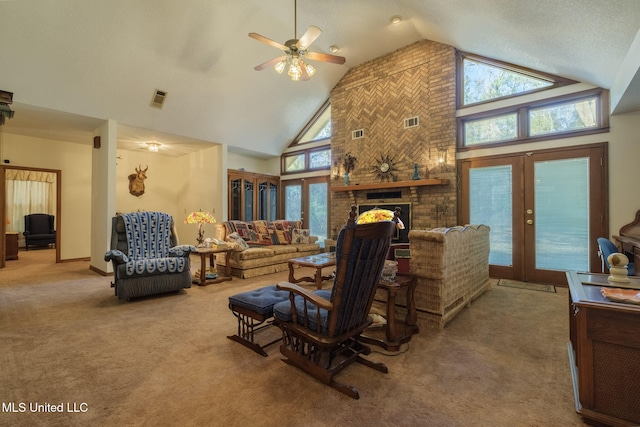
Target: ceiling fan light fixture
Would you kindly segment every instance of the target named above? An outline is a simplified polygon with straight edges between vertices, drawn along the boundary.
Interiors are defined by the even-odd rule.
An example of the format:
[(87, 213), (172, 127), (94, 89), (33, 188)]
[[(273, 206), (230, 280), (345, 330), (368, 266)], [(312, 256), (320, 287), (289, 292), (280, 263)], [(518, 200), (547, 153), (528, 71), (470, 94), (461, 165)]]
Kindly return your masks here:
[(329, 49), (331, 53), (335, 53), (339, 51), (341, 49), (336, 45), (331, 45), (329, 48)]
[(302, 75), (302, 69), (299, 62), (299, 58), (295, 57), (291, 60), (291, 63), (289, 67), (288, 74), (291, 78), (292, 81), (298, 81)]
[(282, 74), (286, 66), (287, 60), (286, 62), (286, 57), (283, 57), (279, 62), (274, 65), (274, 69), (277, 73)]
[(310, 77), (314, 75), (316, 71), (315, 67), (307, 63), (305, 63), (305, 68), (308, 75)]
[[(282, 44), (254, 32), (248, 33), (249, 37), (283, 51), (285, 55), (277, 57), (258, 65), (254, 67), (254, 70), (259, 71), (272, 67), (278, 73), (283, 73), (286, 68), (287, 73), (291, 80), (296, 81), (301, 80), (306, 81), (317, 72), (314, 66), (308, 65), (304, 59), (339, 64), (345, 64), (345, 57), (324, 53), (314, 52), (308, 50), (309, 46), (319, 37), (323, 30), (312, 24), (299, 39), (297, 35), (297, 2), (294, 0), (294, 37)], [(331, 52), (337, 52), (340, 48), (336, 45), (330, 45)]]
[(402, 21), (402, 17), (399, 15), (395, 15), (390, 18), (390, 22), (393, 24), (397, 24), (401, 22)]

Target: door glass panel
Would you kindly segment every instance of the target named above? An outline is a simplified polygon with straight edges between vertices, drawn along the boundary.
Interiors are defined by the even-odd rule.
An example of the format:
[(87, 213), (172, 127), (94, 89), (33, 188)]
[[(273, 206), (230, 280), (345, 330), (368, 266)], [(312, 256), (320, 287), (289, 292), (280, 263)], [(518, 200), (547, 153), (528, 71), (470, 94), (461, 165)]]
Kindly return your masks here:
[(235, 220), (241, 220), (242, 218), (241, 214), (242, 198), (242, 179), (231, 180), (231, 193), (230, 197), (231, 197), (230, 219)]
[(512, 266), (513, 235), (512, 222), (512, 169), (511, 165), (491, 167), (474, 168), (469, 171), (470, 224), (485, 224), (490, 226), (490, 252), (489, 263), (495, 265)]
[(534, 162), (535, 182), (535, 256), (537, 269), (588, 271), (589, 250), (589, 158), (574, 158), (574, 159)]
[(302, 220), (302, 185), (287, 185), (285, 188), (285, 220)]
[(328, 192), (328, 186), (326, 182), (324, 183), (315, 183), (309, 185), (309, 224), (310, 234), (313, 236), (317, 236), (319, 241), (323, 241), (328, 238), (327, 226), (328, 220)]
[(274, 221), (273, 220), (277, 219), (277, 207), (278, 197), (277, 199), (278, 186), (274, 183), (269, 183), (269, 190), (270, 194), (269, 199), (269, 215), (268, 220)]
[(254, 220), (253, 215), (254, 186), (253, 182), (245, 181), (244, 186), (244, 216), (243, 221), (250, 221)]

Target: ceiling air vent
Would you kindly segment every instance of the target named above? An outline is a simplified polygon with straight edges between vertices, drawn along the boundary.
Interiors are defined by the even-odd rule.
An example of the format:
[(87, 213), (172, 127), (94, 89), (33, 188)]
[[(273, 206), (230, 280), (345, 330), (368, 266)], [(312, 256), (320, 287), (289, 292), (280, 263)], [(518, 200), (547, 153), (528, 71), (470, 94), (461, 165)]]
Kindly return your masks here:
[(352, 139), (359, 139), (364, 137), (364, 129), (358, 129), (360, 130), (356, 130), (352, 131)]
[(152, 100), (151, 105), (152, 107), (161, 108), (162, 108), (164, 102), (167, 95), (167, 92), (159, 90), (155, 90)]
[(419, 117), (417, 116), (413, 117), (404, 119), (404, 127), (405, 129), (419, 126)]

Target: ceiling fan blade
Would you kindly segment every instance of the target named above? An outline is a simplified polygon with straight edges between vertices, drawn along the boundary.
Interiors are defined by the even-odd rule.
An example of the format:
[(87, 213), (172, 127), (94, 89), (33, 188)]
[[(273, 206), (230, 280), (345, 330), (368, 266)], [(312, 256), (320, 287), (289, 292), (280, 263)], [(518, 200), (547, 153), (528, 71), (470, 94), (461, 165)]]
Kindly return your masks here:
[(312, 25), (307, 30), (299, 40), (296, 44), (297, 49), (307, 49), (319, 36), (322, 32), (320, 28)]
[(315, 52), (311, 52), (307, 51), (305, 55), (308, 59), (316, 60), (320, 61), (333, 63), (338, 64), (344, 64), (346, 60), (345, 58), (340, 56), (334, 55)]
[(274, 41), (259, 34), (253, 32), (248, 34), (251, 38), (255, 39), (271, 46), (275, 47), (284, 51), (287, 51), (288, 49), (286, 46)]
[(260, 71), (271, 66), (273, 66), (282, 60), (283, 56), (279, 56), (259, 65), (254, 67), (255, 71)]

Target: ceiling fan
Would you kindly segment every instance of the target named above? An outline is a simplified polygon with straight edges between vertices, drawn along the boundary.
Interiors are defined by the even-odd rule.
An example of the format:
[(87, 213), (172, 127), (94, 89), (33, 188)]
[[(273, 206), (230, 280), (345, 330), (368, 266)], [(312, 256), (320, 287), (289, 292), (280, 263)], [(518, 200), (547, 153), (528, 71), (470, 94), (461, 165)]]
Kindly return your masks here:
[(293, 81), (303, 80), (304, 81), (309, 80), (316, 70), (312, 65), (305, 62), (303, 58), (314, 60), (339, 64), (345, 64), (345, 58), (341, 56), (308, 51), (309, 47), (321, 33), (321, 29), (316, 26), (310, 26), (300, 39), (296, 39), (297, 33), (297, 1), (294, 0), (294, 38), (287, 41), (283, 44), (281, 44), (254, 32), (249, 33), (249, 37), (282, 50), (284, 54), (257, 66), (253, 69), (260, 71), (268, 67), (273, 66), (277, 73), (282, 73), (288, 65), (288, 74)]

